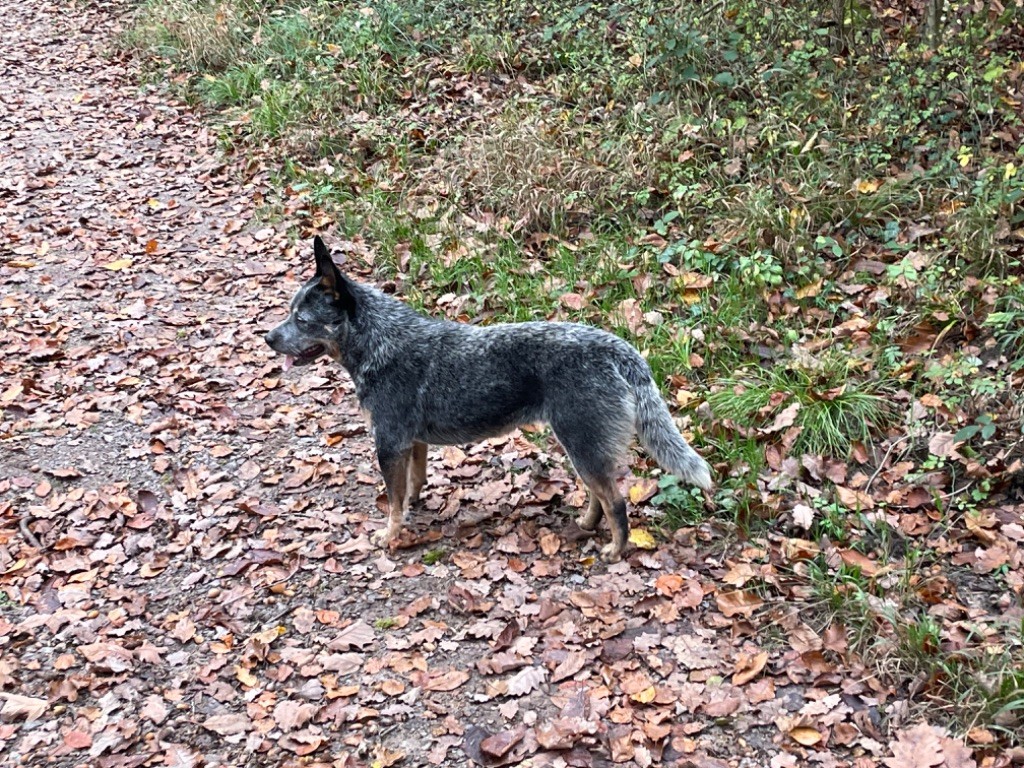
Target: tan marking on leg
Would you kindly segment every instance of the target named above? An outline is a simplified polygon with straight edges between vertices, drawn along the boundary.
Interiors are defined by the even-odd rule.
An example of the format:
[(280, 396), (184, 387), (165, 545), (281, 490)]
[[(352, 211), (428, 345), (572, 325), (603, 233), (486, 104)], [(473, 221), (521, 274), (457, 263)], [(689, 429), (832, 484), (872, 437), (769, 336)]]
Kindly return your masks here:
[(596, 531), (603, 510), (602, 505), (595, 491), (588, 488), (589, 498), (589, 505), (588, 510), (577, 517), (577, 524), (581, 530), (589, 532)]
[(600, 556), (603, 561), (609, 563), (619, 562), (627, 545), (629, 532), (628, 519), (626, 515), (625, 499), (621, 495), (614, 480), (604, 477), (600, 482), (594, 483), (593, 490), (599, 500), (612, 535), (612, 541), (601, 549)]
[(426, 465), (427, 459), (427, 444), (420, 442), (414, 442), (412, 450), (411, 460), (409, 464), (409, 503), (413, 504), (419, 501), (422, 489), (425, 484), (427, 477)]
[(401, 530), (404, 519), (408, 484), (407, 484), (411, 452), (407, 452), (384, 470), (387, 491), (389, 512), (386, 527), (372, 535), (371, 540), (375, 545), (385, 547), (397, 538)]

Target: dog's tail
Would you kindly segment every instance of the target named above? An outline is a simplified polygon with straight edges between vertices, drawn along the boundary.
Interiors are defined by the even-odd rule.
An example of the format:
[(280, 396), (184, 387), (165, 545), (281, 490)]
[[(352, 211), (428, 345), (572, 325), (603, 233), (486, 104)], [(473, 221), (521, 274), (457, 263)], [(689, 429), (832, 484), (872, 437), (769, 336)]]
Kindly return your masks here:
[(709, 490), (713, 487), (710, 466), (686, 441), (678, 430), (664, 400), (656, 387), (648, 369), (634, 386), (634, 394), (636, 405), (636, 429), (639, 440), (663, 468), (682, 479), (702, 489)]

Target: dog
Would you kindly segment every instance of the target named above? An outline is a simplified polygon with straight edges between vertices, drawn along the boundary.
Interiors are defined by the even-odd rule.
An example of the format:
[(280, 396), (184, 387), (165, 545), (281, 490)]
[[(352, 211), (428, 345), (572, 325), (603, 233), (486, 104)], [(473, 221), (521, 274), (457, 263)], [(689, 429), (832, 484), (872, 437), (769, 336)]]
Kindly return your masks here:
[(711, 468), (680, 434), (644, 360), (632, 345), (611, 333), (582, 324), (547, 321), (477, 326), (426, 317), (373, 287), (353, 281), (339, 271), (321, 237), (314, 238), (315, 274), (294, 296), (287, 319), (266, 334), (266, 343), (285, 357), (284, 368), (309, 364), (326, 355), (341, 364), (351, 376), (362, 409), (369, 415), (388, 498), (388, 525), (372, 537), (375, 545), (388, 546), (400, 532), (407, 505), (417, 502), (426, 478), (427, 445), (463, 444), (501, 435), (527, 424), (548, 422), (589, 492), (589, 508), (577, 518), (581, 530), (594, 533), (603, 514), (611, 530), (611, 542), (601, 549), (602, 561), (620, 561), (629, 538), (626, 504), (616, 484), (616, 468), (634, 434), (663, 468), (703, 490), (712, 488)]

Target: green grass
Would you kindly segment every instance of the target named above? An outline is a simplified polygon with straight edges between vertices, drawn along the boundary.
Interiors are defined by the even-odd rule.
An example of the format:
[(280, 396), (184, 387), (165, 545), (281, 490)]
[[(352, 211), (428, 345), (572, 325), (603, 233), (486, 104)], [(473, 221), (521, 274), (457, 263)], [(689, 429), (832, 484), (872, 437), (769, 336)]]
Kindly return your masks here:
[(840, 352), (762, 369), (751, 369), (742, 375), (722, 380), (722, 386), (707, 398), (716, 416), (736, 423), (742, 427), (758, 429), (769, 434), (798, 430), (793, 443), (794, 450), (845, 457), (855, 441), (867, 444), (872, 441), (872, 433), (890, 423), (895, 415), (886, 396), (887, 382), (855, 380), (851, 359)]
[(942, 623), (928, 613), (928, 606), (919, 596), (924, 583), (921, 573), (932, 556), (913, 550), (901, 559), (882, 557), (879, 566), (889, 565), (883, 577), (869, 577), (854, 565), (829, 566), (822, 557), (809, 563), (808, 576), (817, 604), (817, 620), (824, 624), (837, 624), (844, 627), (853, 652), (875, 665), (888, 681), (912, 693), (912, 706), (940, 715), (961, 732), (979, 726), (999, 733), (1010, 743), (1019, 743), (1024, 710), (1024, 623), (1012, 628), (978, 624), (963, 644), (952, 644)]

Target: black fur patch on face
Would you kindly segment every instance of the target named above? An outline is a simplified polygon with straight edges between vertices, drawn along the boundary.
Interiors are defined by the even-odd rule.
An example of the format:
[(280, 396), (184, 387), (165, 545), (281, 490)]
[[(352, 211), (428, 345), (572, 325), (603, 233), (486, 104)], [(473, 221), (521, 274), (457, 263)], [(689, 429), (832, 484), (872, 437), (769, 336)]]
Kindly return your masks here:
[(277, 352), (286, 355), (285, 368), (295, 365), (308, 365), (324, 354), (340, 359), (339, 343), (346, 337), (349, 324), (356, 318), (357, 302), (351, 283), (338, 270), (319, 237), (315, 244), (317, 270), (315, 276), (298, 291), (292, 301), (288, 318), (266, 335), (267, 344)]

